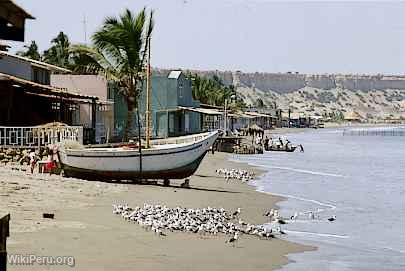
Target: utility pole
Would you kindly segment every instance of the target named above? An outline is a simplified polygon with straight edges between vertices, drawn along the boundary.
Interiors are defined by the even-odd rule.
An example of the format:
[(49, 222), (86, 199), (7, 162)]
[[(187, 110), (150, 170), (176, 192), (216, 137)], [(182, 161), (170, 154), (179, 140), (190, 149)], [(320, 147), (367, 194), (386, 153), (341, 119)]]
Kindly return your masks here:
[(227, 99), (225, 99), (225, 103), (224, 118), (224, 128), (225, 138), (227, 135)]
[(148, 52), (147, 76), (147, 80), (146, 82), (147, 86), (146, 93), (146, 113), (145, 111), (146, 119), (146, 129), (145, 133), (146, 137), (146, 148), (150, 147), (151, 127), (151, 85), (150, 78), (151, 74), (150, 55), (150, 37), (147, 42)]

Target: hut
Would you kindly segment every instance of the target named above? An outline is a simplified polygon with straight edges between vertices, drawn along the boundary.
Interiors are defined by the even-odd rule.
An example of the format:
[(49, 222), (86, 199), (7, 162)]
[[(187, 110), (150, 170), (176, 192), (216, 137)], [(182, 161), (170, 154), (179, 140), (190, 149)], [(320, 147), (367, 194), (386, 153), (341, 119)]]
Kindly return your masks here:
[(362, 118), (363, 119), (361, 115), (355, 111), (351, 111), (344, 115), (344, 120), (348, 122), (357, 123), (358, 123), (362, 122)]

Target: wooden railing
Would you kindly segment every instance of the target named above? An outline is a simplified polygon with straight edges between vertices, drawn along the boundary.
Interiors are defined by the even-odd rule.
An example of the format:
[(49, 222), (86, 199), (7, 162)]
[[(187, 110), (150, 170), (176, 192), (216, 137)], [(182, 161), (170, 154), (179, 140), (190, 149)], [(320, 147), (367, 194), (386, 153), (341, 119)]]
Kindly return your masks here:
[(77, 141), (81, 144), (83, 144), (83, 127), (79, 126), (46, 127), (35, 126), (33, 127), (8, 127), (0, 126), (0, 148), (28, 148), (30, 147), (35, 148), (48, 145), (49, 144), (54, 144), (60, 142), (64, 140), (72, 140)]
[(179, 137), (172, 138), (162, 139), (153, 140), (152, 143), (153, 145), (157, 145), (176, 144), (181, 144), (194, 142), (199, 141), (211, 134), (208, 132), (209, 133), (205, 133), (198, 135), (191, 135)]

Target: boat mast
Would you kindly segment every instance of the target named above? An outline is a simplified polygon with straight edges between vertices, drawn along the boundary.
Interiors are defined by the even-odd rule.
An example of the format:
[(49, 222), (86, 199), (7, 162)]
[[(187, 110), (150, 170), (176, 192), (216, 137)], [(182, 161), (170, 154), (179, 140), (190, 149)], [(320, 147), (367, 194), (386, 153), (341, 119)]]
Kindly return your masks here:
[(146, 94), (146, 113), (145, 111), (146, 119), (146, 134), (145, 132), (146, 138), (146, 148), (150, 147), (151, 127), (151, 80), (150, 82), (151, 71), (150, 60), (151, 56), (150, 51), (151, 53), (150, 44), (150, 36), (147, 41), (147, 46), (148, 54), (147, 52), (148, 57), (147, 66), (147, 78), (146, 85), (147, 83)]

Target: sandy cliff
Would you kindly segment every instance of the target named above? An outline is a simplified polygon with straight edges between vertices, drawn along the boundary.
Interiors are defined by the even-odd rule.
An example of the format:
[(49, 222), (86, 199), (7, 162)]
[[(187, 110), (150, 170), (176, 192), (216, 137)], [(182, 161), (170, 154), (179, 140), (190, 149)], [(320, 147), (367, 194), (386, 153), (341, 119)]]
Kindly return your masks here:
[(274, 73), (255, 73), (204, 71), (193, 71), (203, 76), (210, 76), (217, 75), (227, 84), (235, 84), (239, 93), (244, 99), (246, 103), (254, 105), (258, 98), (262, 99), (267, 106), (285, 109), (290, 107), (293, 111), (319, 115), (330, 112), (344, 112), (356, 111), (362, 116), (369, 119), (400, 118), (405, 118), (405, 76), (395, 75), (360, 75), (326, 74)]

